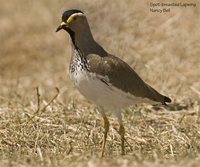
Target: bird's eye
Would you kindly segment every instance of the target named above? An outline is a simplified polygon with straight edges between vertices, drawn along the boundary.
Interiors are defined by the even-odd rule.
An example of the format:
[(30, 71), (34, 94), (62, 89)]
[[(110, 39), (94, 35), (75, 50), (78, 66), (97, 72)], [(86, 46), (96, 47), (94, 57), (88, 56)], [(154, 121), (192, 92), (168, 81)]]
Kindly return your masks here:
[(74, 17), (73, 20), (76, 20), (77, 18), (78, 17)]

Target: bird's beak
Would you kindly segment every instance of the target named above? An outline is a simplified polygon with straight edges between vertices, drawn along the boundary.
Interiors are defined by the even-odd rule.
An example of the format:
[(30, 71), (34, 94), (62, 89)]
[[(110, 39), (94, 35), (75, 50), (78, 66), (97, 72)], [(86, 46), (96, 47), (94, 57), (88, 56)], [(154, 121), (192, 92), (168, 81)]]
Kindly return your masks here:
[(61, 22), (61, 23), (56, 30), (56, 32), (60, 31), (60, 30), (65, 28), (68, 27), (67, 23), (63, 22)]

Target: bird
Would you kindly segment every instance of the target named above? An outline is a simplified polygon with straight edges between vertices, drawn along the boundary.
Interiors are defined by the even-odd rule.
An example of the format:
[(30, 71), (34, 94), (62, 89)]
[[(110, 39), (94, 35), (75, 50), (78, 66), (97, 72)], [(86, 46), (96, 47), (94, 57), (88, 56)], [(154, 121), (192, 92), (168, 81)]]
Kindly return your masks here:
[(119, 58), (111, 54), (104, 49), (101, 45), (97, 43), (93, 37), (87, 18), (84, 12), (78, 9), (70, 9), (72, 10), (67, 10), (63, 13), (61, 18), (61, 22), (55, 31), (65, 30), (69, 34), (71, 41), (72, 52), (69, 70), (69, 74), (71, 79), (75, 86), (85, 98), (98, 106), (98, 112), (102, 115), (104, 123), (104, 134), (101, 151), (101, 157), (104, 156), (107, 137), (109, 129), (110, 124), (105, 112), (109, 111), (114, 114), (117, 118), (119, 124), (119, 128), (118, 133), (120, 134), (121, 144), (121, 154), (124, 155), (125, 153), (125, 129), (123, 125), (122, 114), (123, 109), (131, 106), (137, 104), (146, 103), (153, 104), (159, 103), (165, 105), (171, 102), (170, 98), (161, 94), (149, 85), (143, 81), (139, 75), (125, 62)]

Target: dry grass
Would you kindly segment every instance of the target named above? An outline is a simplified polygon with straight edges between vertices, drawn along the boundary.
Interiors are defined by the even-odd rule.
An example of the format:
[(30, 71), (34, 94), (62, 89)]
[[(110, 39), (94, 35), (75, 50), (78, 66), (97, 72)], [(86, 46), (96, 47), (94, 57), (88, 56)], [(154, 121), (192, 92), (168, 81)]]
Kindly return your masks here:
[[(147, 1), (118, 0), (86, 1), (60, 1), (46, 0), (41, 1), (13, 0), (11, 1), (1, 2), (0, 11), (0, 55), (1, 59), (0, 64), (0, 166), (82, 166), (124, 166), (199, 166), (200, 162), (200, 53), (200, 18), (199, 1), (192, 1), (197, 3), (197, 8), (173, 8), (169, 14), (156, 14), (150, 13)], [(89, 103), (75, 90), (67, 74), (71, 50), (69, 42), (65, 33), (54, 33), (55, 29), (60, 22), (59, 18), (63, 10), (77, 8), (84, 10), (87, 15), (95, 38), (110, 52), (122, 58), (132, 66), (142, 77), (146, 81), (165, 94), (170, 96), (173, 100), (173, 104), (167, 108), (158, 108), (146, 105), (134, 107), (124, 111), (124, 122), (126, 129), (126, 156), (120, 156), (120, 138), (115, 129), (116, 121), (114, 117), (110, 115), (112, 125), (108, 138), (106, 157), (100, 160), (99, 155), (103, 133), (101, 118), (96, 111), (95, 107)], [(58, 93), (56, 87), (60, 89)]]

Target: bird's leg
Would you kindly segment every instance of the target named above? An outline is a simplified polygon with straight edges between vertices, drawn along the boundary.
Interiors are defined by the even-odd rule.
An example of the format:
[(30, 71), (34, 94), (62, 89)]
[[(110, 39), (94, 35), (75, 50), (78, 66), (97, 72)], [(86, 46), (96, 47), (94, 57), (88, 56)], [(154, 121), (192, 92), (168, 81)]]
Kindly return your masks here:
[(124, 137), (125, 133), (125, 129), (122, 123), (120, 123), (119, 132), (119, 133), (121, 137), (121, 154), (124, 155), (125, 155), (124, 143), (125, 139)]
[(105, 114), (103, 114), (104, 124), (104, 131), (105, 129), (104, 133), (104, 137), (102, 145), (102, 148), (101, 157), (105, 156), (104, 155), (105, 147), (106, 143), (107, 135), (109, 129), (109, 125), (110, 125), (108, 120)]
[(116, 109), (115, 114), (118, 119), (119, 125), (119, 130), (120, 131), (116, 130), (119, 134), (121, 138), (121, 154), (124, 155), (125, 155), (125, 148), (124, 147), (125, 139), (124, 134), (125, 136), (125, 128), (124, 128), (122, 119), (121, 110), (117, 110)]

